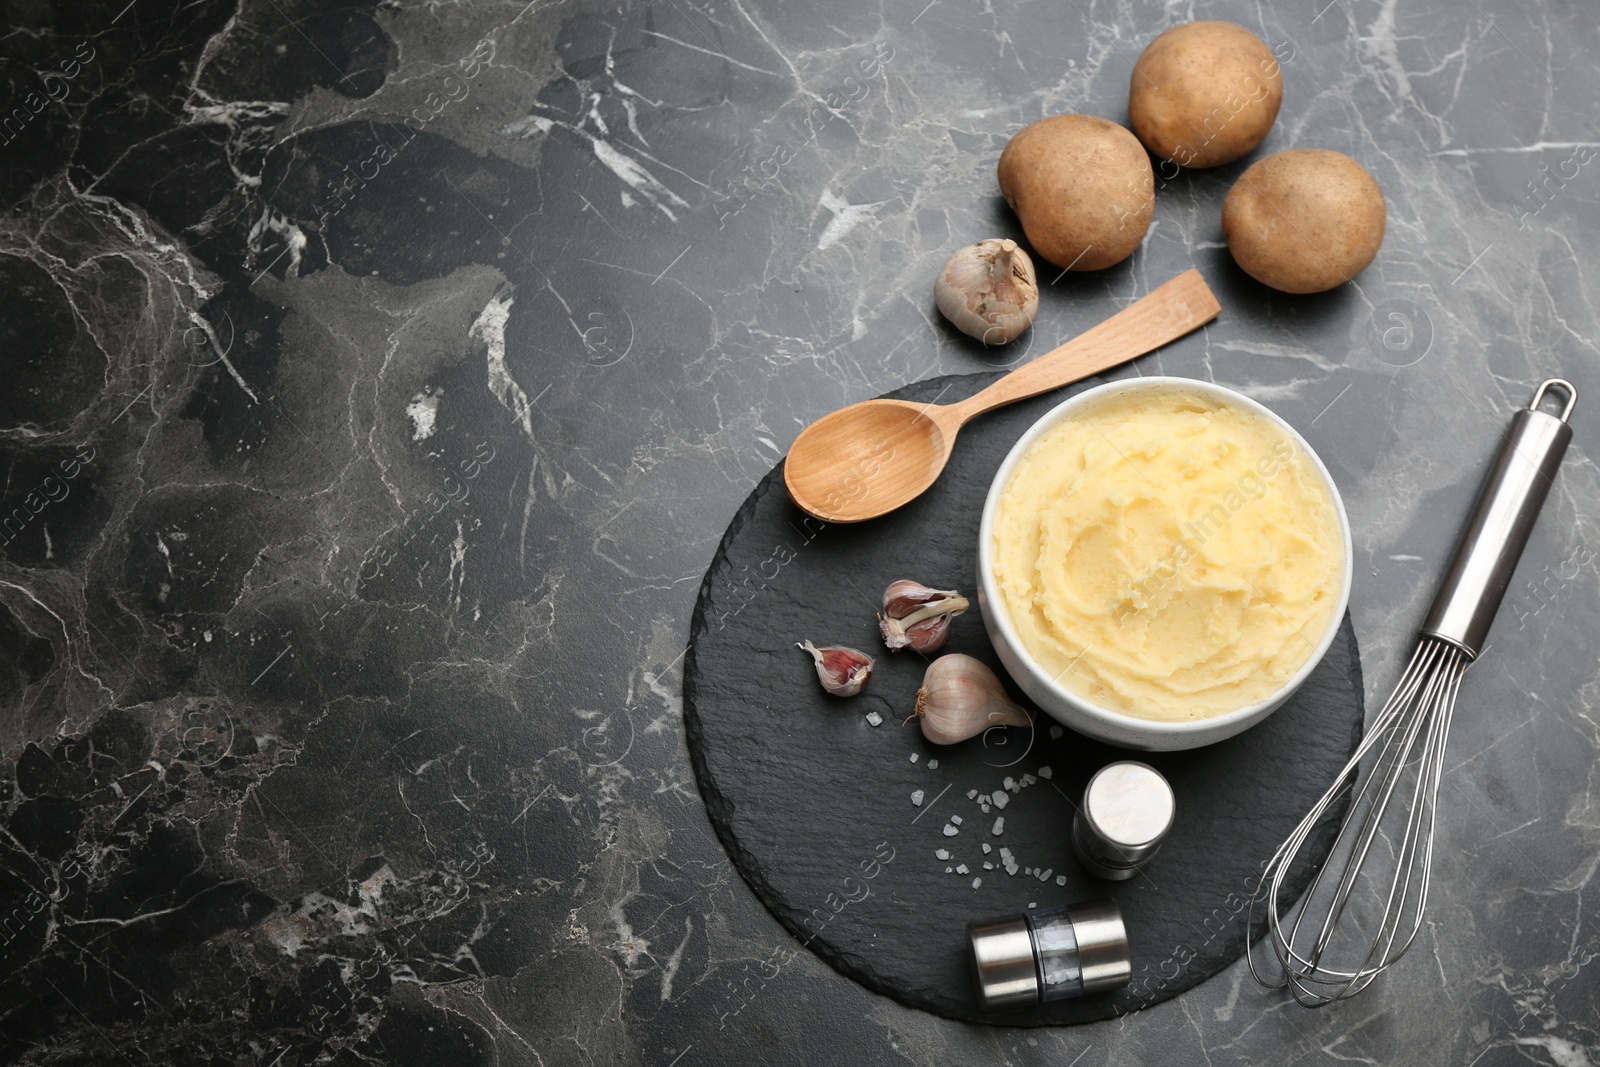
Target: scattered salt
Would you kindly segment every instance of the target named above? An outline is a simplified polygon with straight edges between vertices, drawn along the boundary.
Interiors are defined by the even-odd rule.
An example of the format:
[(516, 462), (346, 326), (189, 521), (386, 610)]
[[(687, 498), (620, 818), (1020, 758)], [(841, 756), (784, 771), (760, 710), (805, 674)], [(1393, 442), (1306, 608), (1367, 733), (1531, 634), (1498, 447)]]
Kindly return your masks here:
[(987, 843), (982, 843), (982, 850), (984, 854), (988, 854), (992, 852), (992, 846)]
[(995, 819), (991, 832), (993, 836), (999, 836), (1003, 834), (1005, 820), (1003, 816)]
[(930, 759), (927, 765), (928, 769), (933, 770), (938, 769), (939, 761), (936, 759)]
[(953, 824), (959, 826), (962, 822), (962, 817), (958, 815), (952, 815), (949, 820)]
[(1037, 782), (1037, 778), (1031, 774), (1024, 774), (1022, 781), (1022, 786), (1030, 786)]
[(1047, 881), (1053, 876), (1053, 869), (1048, 868), (1038, 875), (1039, 880), (1043, 882)]
[(941, 848), (935, 851), (936, 858), (940, 860), (947, 860), (951, 858), (951, 854), (947, 849)]
[(972, 884), (972, 888), (975, 890), (979, 888), (982, 881), (981, 877), (974, 877)]
[(982, 865), (983, 870), (994, 870), (994, 863), (985, 861)]
[(1003, 780), (1003, 788), (1006, 790), (1013, 790), (1015, 787), (1015, 781), (1012, 777), (1008, 776)]
[(953, 868), (949, 866), (945, 867), (945, 873), (950, 874), (948, 873), (953, 873)]
[(1056, 876), (1055, 882), (1057, 886), (1065, 886), (1067, 882), (1067, 878), (1065, 875)]
[(1012, 858), (1012, 853), (1009, 847), (1001, 847), (999, 851), (1002, 858), (1008, 860)]
[(1003, 791), (997, 791), (993, 794), (992, 801), (994, 806), (1000, 809), (1004, 809), (1009, 802), (1009, 795)]
[(909, 757), (909, 761), (914, 764), (919, 760), (919, 753), (911, 753)]
[(921, 807), (924, 797), (924, 791), (920, 789), (913, 791), (910, 796), (911, 803), (915, 806)]
[(976, 789), (970, 789), (967, 794), (968, 799), (972, 799), (976, 798), (978, 794)]
[(1050, 765), (1046, 765), (1039, 768), (1039, 777), (1048, 780), (1053, 777), (1053, 771)]
[(1036, 902), (1031, 902), (1027, 905), (1029, 909), (1034, 909), (1038, 906)]
[(956, 866), (955, 873), (962, 875), (965, 875), (969, 873), (969, 868), (964, 864)]
[(959, 832), (958, 828), (954, 825), (947, 823), (943, 828), (943, 834), (948, 837), (957, 835)]
[(991, 809), (990, 804), (986, 803), (980, 802), (980, 809), (982, 814), (988, 814)]
[(865, 717), (867, 721), (871, 726), (876, 727), (880, 726), (883, 721), (881, 714), (875, 710), (867, 713)]
[(1031, 867), (1025, 867), (1024, 870), (1024, 874), (1032, 877), (1035, 873), (1035, 869)]

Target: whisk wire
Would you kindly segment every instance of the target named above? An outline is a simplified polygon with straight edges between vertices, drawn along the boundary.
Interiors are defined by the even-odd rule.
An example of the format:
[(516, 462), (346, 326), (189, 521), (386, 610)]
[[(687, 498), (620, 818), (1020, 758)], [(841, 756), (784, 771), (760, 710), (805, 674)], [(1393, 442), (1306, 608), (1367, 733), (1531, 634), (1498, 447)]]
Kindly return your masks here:
[[(1345, 978), (1350, 984), (1359, 980), (1360, 972), (1336, 971), (1323, 965), (1323, 958), (1341, 921), (1358, 872), (1376, 833), (1385, 803), (1367, 800), (1369, 792), (1386, 800), (1392, 794), (1395, 772), (1410, 741), (1404, 732), (1392, 730), (1407, 707), (1431, 660), (1428, 649), (1419, 649), (1414, 664), (1416, 676), (1407, 675), (1368, 736), (1346, 769), (1330, 799), (1330, 803), (1359, 780), (1361, 784), (1351, 802), (1352, 817), (1343, 822), (1332, 846), (1331, 856), (1348, 853), (1351, 861), (1338, 868), (1338, 881), (1325, 908), (1323, 926), (1307, 952), (1300, 951), (1302, 924), (1313, 911), (1311, 903), (1328, 894), (1325, 884), (1334, 865), (1324, 865), (1315, 876), (1287, 937), (1283, 935), (1281, 924), (1282, 908), (1277, 896), (1291, 857), (1285, 857), (1285, 864), (1276, 881), (1269, 916), (1273, 922), (1274, 943), (1287, 979), (1294, 984), (1297, 999), (1318, 996), (1305, 988), (1307, 978), (1325, 983)], [(1358, 779), (1362, 756), (1381, 740), (1383, 744), (1366, 779)], [(1302, 844), (1315, 825), (1305, 825), (1299, 835)], [(1362, 966), (1370, 962), (1371, 951)]]
[[(1256, 980), (1273, 987), (1290, 986), (1297, 1000), (1312, 1007), (1356, 994), (1408, 950), (1420, 930), (1428, 893), (1437, 797), (1453, 705), (1467, 661), (1464, 651), (1443, 641), (1423, 637), (1395, 689), (1333, 785), (1274, 854), (1249, 906), (1252, 926), (1257, 903), (1264, 900), (1268, 939), (1283, 975), (1282, 981), (1265, 980), (1251, 951), (1248, 963)], [(1285, 933), (1284, 883), (1298, 855), (1331, 808), (1349, 793), (1349, 813), (1335, 837), (1328, 862), (1316, 873)], [(1362, 878), (1375, 885), (1381, 877), (1366, 867), (1380, 835), (1391, 842), (1393, 869), (1373, 936), (1359, 939), (1356, 918), (1346, 911)], [(1347, 935), (1358, 946), (1354, 960), (1342, 961), (1337, 950)], [(1409, 799), (1401, 823), (1390, 816), (1397, 793)]]

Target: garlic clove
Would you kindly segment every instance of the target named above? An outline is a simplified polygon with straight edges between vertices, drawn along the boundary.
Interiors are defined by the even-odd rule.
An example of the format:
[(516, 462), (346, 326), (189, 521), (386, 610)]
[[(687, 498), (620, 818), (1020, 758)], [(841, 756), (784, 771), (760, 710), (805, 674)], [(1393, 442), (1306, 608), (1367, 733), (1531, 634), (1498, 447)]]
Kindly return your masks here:
[(1032, 726), (1033, 720), (1030, 713), (1009, 699), (994, 672), (981, 662), (967, 655), (956, 653), (942, 656), (929, 665), (917, 697), (915, 713), (926, 739), (937, 744), (952, 744), (964, 741), (996, 726)]
[(889, 583), (882, 596), (882, 607), (885, 614), (895, 618), (903, 618), (925, 605), (935, 601), (960, 597), (959, 591), (933, 589), (914, 580), (902, 579)]
[(808, 641), (797, 643), (796, 648), (809, 652), (813, 658), (818, 679), (827, 692), (836, 696), (847, 697), (856, 695), (865, 687), (870, 678), (874, 663), (873, 658), (858, 650), (842, 646), (828, 646), (819, 648)]
[(1038, 285), (1032, 261), (1025, 251), (1011, 239), (989, 239), (959, 249), (949, 257), (935, 280), (935, 298), (940, 311), (957, 329), (988, 344), (1004, 344), (1024, 332), (1033, 320), (1038, 308)]
[(959, 611), (952, 612), (923, 620), (905, 628), (905, 646), (897, 646), (890, 642), (889, 648), (908, 647), (917, 652), (925, 654), (935, 652), (942, 648), (948, 636), (952, 619)]
[(882, 599), (883, 610), (879, 617), (880, 631), (887, 646), (892, 650), (908, 647), (923, 653), (936, 652), (944, 644), (949, 632), (950, 620), (965, 611), (971, 604), (955, 590), (936, 590), (911, 580), (897, 580), (885, 589)]

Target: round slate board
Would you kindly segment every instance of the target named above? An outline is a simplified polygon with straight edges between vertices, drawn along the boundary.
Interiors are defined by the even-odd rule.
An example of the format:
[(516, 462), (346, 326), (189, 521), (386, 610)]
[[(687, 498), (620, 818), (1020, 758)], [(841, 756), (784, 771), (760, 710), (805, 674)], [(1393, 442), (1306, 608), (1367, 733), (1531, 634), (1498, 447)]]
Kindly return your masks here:
[[(779, 467), (764, 479), (734, 517), (702, 586), (685, 662), (685, 721), (690, 753), (714, 827), (733, 862), (764, 904), (800, 941), (843, 974), (902, 1003), (952, 1018), (1018, 1025), (1070, 1024), (1108, 1018), (1168, 999), (1237, 960), (1246, 947), (1247, 901), (1257, 872), (1342, 766), (1361, 736), (1363, 691), (1356, 643), (1348, 618), (1321, 666), (1288, 704), (1259, 726), (1223, 743), (1188, 752), (1136, 755), (1168, 776), (1177, 797), (1176, 823), (1157, 857), (1133, 880), (1113, 884), (1090, 876), (1073, 859), (1068, 838), (1074, 806), (1094, 769), (1131, 754), (1056, 728), (1050, 718), (955, 746), (929, 745), (908, 716), (928, 660), (913, 651), (890, 653), (881, 645), (874, 616), (885, 584), (904, 576), (974, 595), (977, 530), (986, 489), (1007, 452), (1026, 427), (1067, 394), (1054, 393), (984, 416), (965, 428), (950, 464), (933, 490), (896, 513), (861, 525), (825, 525), (802, 514), (787, 498)], [(1132, 947), (1133, 983), (1119, 991), (1057, 1004), (985, 1014), (972, 989), (964, 927), (969, 920), (1102, 896), (1114, 897), (1122, 907)], [(878, 658), (867, 691), (848, 700), (827, 696), (817, 683), (810, 656), (794, 647), (801, 640), (858, 647)], [(931, 379), (890, 395), (910, 399), (952, 401), (984, 387), (997, 373)], [(956, 621), (944, 652), (966, 652), (1000, 670), (975, 607)], [(1307, 853), (1319, 864), (1332, 842), (1332, 818)], [(1000, 848), (1008, 848), (1020, 870), (1008, 876)], [(1290, 900), (1303, 891), (1310, 865), (1291, 884)], [(988, 794), (988, 813), (968, 793)]]

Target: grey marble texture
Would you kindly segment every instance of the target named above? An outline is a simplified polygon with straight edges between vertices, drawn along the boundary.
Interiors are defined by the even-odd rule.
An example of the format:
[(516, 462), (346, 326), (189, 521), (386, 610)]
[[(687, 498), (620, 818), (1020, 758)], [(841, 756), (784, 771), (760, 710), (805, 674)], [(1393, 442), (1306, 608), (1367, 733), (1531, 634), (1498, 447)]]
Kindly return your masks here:
[[(1600, 1064), (1600, 963), (1593, 890), (1600, 862), (1599, 427), (1594, 248), (1600, 239), (1600, 13), (1592, 5), (1318, 0), (1290, 5), (798, 0), (522, 3), (505, 0), (96, 0), (4, 5), (0, 361), (0, 520), (16, 516), (0, 548), (0, 918), (0, 1059), (21, 1063), (805, 1063)], [(867, 993), (802, 950), (750, 894), (713, 837), (682, 741), (680, 664), (697, 587), (728, 520), (805, 424), (832, 408), (930, 376), (983, 370), (1048, 349), (1190, 265), (1203, 271), (1225, 307), (1217, 323), (1118, 374), (1162, 372), (1218, 380), (1271, 405), (1309, 438), (1341, 486), (1357, 541), (1353, 612), (1371, 703), (1391, 686), (1505, 419), (1551, 373), (1579, 386), (1575, 439), (1482, 662), (1468, 672), (1447, 761), (1430, 918), (1412, 955), (1358, 1000), (1310, 1013), (1254, 986), (1241, 963), (1175, 999), (1110, 1023), (1026, 1031), (953, 1023)], [(1192, 18), (1234, 19), (1282, 50), (1287, 100), (1263, 152), (1302, 145), (1348, 151), (1373, 173), (1389, 199), (1388, 235), (1377, 261), (1349, 286), (1315, 298), (1273, 294), (1238, 272), (1221, 242), (1219, 205), (1245, 162), (1161, 182), (1152, 232), (1130, 262), (1092, 276), (1043, 274), (1041, 313), (1016, 352), (987, 353), (945, 327), (931, 305), (933, 273), (956, 245), (1019, 231), (993, 184), (999, 149), (1027, 121), (1072, 110), (1123, 120), (1133, 57), (1162, 28)]]

